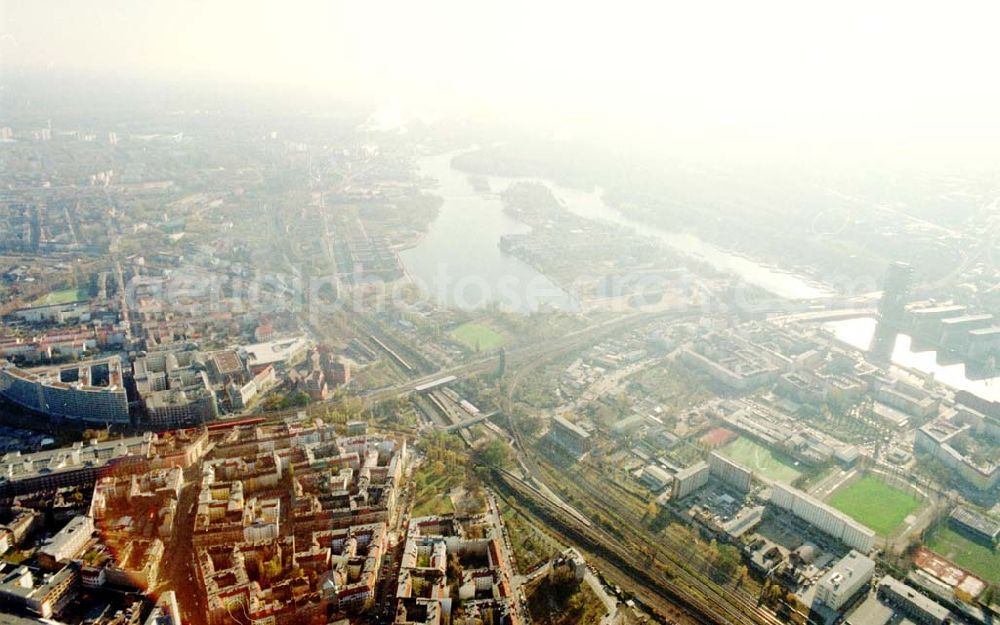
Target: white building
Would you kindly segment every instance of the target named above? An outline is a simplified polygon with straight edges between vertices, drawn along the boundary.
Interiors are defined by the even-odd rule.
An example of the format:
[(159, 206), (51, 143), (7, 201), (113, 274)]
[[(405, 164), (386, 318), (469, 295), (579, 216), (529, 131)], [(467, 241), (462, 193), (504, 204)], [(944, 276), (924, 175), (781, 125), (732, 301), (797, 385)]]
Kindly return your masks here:
[(308, 351), (309, 345), (304, 337), (298, 336), (291, 338), (247, 345), (240, 349), (249, 368), (254, 371), (271, 364), (279, 368), (292, 366), (305, 359)]
[(834, 610), (839, 610), (849, 602), (872, 578), (875, 568), (874, 561), (852, 549), (846, 556), (839, 561), (817, 582), (816, 591), (816, 598)]
[(40, 564), (46, 565), (50, 568), (54, 568), (57, 563), (65, 562), (74, 558), (85, 546), (91, 538), (95, 528), (93, 520), (90, 516), (79, 515), (72, 519), (38, 551)]
[(846, 545), (864, 553), (870, 552), (875, 542), (875, 532), (835, 509), (801, 491), (777, 482), (772, 487), (770, 504), (788, 510), (813, 526), (838, 539)]
[(704, 486), (707, 482), (710, 470), (708, 464), (703, 461), (701, 461), (681, 471), (675, 475), (672, 488), (672, 499), (681, 499)]
[(669, 472), (658, 466), (652, 464), (645, 467), (642, 472), (641, 481), (653, 490), (657, 491), (663, 488), (672, 482), (673, 478)]
[(741, 491), (746, 492), (750, 490), (752, 472), (749, 470), (716, 452), (711, 452), (709, 459), (709, 465), (711, 474), (720, 480), (736, 488)]

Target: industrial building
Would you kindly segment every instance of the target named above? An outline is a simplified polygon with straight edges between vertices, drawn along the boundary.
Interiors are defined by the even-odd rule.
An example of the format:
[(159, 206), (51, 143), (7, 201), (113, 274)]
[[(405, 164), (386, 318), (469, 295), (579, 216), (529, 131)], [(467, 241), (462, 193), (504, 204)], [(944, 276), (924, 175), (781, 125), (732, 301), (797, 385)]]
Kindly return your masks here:
[(553, 418), (551, 432), (553, 440), (567, 451), (579, 457), (591, 449), (591, 434), (577, 425), (561, 417), (557, 416)]
[(1000, 540), (1000, 522), (984, 515), (964, 507), (960, 506), (951, 511), (949, 518), (949, 523), (952, 527), (976, 540), (991, 546)]

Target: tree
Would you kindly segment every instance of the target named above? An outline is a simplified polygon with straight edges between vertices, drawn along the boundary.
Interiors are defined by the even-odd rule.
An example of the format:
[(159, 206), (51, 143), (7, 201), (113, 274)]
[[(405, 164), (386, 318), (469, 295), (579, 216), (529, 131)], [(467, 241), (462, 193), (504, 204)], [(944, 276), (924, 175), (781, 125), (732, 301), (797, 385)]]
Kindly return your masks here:
[(737, 578), (738, 582), (742, 584), (746, 580), (748, 576), (748, 569), (746, 565), (741, 564), (737, 569)]
[(431, 475), (438, 476), (445, 476), (449, 473), (445, 464), (442, 460), (437, 460), (431, 465), (430, 469)]
[(995, 595), (995, 585), (991, 585), (980, 595), (979, 599), (980, 603), (985, 606), (990, 606), (993, 602)]
[(286, 395), (280, 404), (280, 408), (285, 409), (289, 408), (302, 407), (306, 406), (310, 401), (309, 395), (303, 391), (299, 390), (295, 390)]
[(646, 509), (645, 516), (650, 519), (655, 519), (656, 516), (659, 510), (659, 507), (655, 501), (650, 501), (647, 505)]
[(453, 552), (448, 554), (447, 561), (447, 578), (450, 580), (461, 580), (463, 570), (459, 558), (459, 556)]
[(969, 604), (973, 604), (973, 598), (971, 594), (967, 591), (963, 589), (959, 588), (954, 588), (954, 594), (955, 598), (965, 603)]
[(264, 575), (268, 582), (279, 578), (282, 572), (282, 568), (279, 555), (275, 555), (275, 557), (268, 561), (264, 567)]
[(494, 439), (480, 451), (479, 455), (482, 462), (488, 465), (498, 467), (505, 467), (509, 462), (509, 450), (506, 444), (502, 441), (498, 439)]
[(733, 578), (737, 572), (737, 568), (741, 563), (741, 558), (738, 549), (730, 545), (723, 545), (719, 546), (713, 538), (708, 548), (706, 555), (713, 568), (711, 573), (712, 577), (718, 581), (727, 581)]
[(88, 429), (84, 430), (83, 435), (85, 440), (97, 439), (99, 441), (104, 441), (108, 439), (109, 434), (107, 430), (102, 428), (97, 428), (93, 429)]
[(531, 438), (537, 435), (542, 428), (542, 422), (538, 417), (532, 416), (519, 412), (514, 418), (516, 427), (526, 436)]

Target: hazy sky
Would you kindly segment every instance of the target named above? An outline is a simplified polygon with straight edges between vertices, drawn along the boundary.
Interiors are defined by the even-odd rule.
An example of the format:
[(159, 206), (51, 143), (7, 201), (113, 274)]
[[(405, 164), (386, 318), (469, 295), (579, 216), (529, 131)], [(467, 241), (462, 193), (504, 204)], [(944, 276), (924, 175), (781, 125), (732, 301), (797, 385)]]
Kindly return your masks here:
[(3, 66), (71, 68), (175, 77), (203, 77), (355, 93), (408, 108), (418, 105), (458, 111), (543, 112), (556, 119), (600, 124), (608, 118), (681, 127), (705, 127), (826, 135), (886, 133), (1000, 134), (1000, 81), (996, 80), (1000, 47), (996, 3), (887, 1), (843, 2), (646, 2), (526, 1), (478, 2), (471, 0), (383, 1), (134, 0), (78, 1), (0, 0)]

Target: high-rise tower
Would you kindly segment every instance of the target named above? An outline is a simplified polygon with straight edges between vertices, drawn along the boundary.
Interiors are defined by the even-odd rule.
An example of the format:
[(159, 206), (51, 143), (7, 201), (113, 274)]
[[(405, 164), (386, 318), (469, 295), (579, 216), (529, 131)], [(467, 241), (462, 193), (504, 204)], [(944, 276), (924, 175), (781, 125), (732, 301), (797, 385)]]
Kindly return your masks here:
[(888, 268), (883, 285), (883, 293), (879, 303), (877, 314), (877, 323), (870, 351), (876, 358), (890, 359), (897, 334), (902, 326), (906, 305), (910, 296), (910, 292), (913, 270), (909, 264), (901, 262), (894, 262)]

